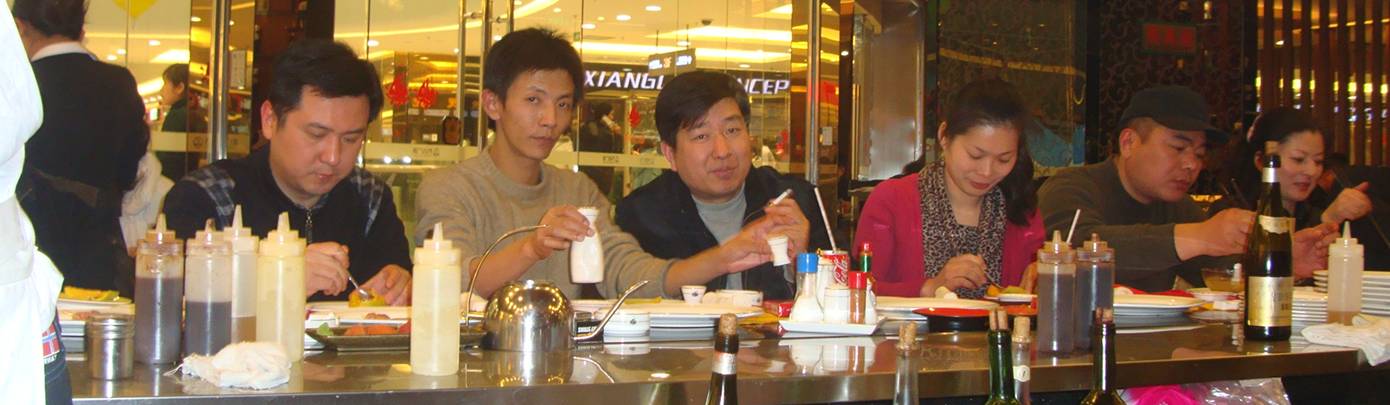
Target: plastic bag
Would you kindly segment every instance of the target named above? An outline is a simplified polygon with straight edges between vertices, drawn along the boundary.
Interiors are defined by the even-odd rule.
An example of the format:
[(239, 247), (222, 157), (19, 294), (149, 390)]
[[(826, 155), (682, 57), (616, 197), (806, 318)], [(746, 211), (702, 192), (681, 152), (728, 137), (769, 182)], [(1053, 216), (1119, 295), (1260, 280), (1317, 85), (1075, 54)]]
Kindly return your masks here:
[(1123, 394), (1129, 405), (1181, 405), (1198, 404), (1221, 405), (1290, 405), (1289, 400), (1281, 380), (1277, 378), (1258, 379), (1143, 387), (1125, 389)]

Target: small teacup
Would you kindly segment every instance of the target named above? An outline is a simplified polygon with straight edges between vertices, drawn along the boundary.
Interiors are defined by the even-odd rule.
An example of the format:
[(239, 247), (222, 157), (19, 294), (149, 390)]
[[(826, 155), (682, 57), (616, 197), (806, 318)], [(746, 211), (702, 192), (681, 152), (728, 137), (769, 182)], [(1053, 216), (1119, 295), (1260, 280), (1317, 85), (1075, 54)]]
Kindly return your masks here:
[(686, 303), (691, 304), (697, 304), (701, 302), (707, 287), (702, 285), (683, 285), (681, 288), (683, 298)]

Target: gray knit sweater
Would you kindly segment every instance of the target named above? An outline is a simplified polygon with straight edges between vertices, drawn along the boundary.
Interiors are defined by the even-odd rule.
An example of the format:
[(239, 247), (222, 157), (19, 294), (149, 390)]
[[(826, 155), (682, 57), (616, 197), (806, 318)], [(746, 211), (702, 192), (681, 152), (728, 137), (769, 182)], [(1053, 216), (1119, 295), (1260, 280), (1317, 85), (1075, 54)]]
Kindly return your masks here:
[[(644, 252), (634, 238), (612, 223), (610, 205), (591, 180), (583, 175), (543, 164), (540, 184), (533, 186), (513, 182), (498, 169), (486, 151), (456, 165), (429, 173), (424, 177), (417, 194), (416, 206), (418, 219), (414, 240), (424, 240), (436, 222), (443, 222), (444, 235), (461, 248), (465, 266), (473, 258), (481, 254), (497, 237), (510, 230), (524, 226), (536, 225), (551, 207), (568, 204), (580, 207), (595, 206), (600, 212), (597, 227), (604, 248), (605, 278), (597, 287), (604, 296), (614, 298), (629, 286), (644, 279), (653, 281), (635, 293), (633, 297), (661, 295), (666, 271), (674, 261), (656, 258)], [(571, 300), (579, 297), (581, 286), (570, 282), (569, 271), (569, 250), (556, 252), (532, 267), (520, 278), (554, 282)], [(525, 235), (518, 235), (500, 244), (498, 250), (512, 243), (517, 243)], [(469, 276), (466, 270), (463, 279), (466, 288)]]

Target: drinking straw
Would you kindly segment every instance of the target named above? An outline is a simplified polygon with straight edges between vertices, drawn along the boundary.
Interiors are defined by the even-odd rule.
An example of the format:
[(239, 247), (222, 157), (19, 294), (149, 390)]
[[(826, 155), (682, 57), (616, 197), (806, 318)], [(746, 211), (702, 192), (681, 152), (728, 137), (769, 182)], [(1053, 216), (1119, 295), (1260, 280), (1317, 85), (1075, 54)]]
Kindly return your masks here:
[(832, 246), (832, 250), (838, 251), (839, 250), (835, 242), (834, 236), (828, 221), (828, 218), (825, 211), (823, 201), (819, 191), (818, 186), (813, 186), (813, 192), (815, 195), (817, 202), (819, 211), (823, 221), (823, 225), (825, 226), (828, 238)]
[(1076, 226), (1079, 219), (1079, 216), (1082, 210), (1078, 208), (1076, 211), (1068, 233), (1067, 235), (1066, 242), (1069, 245)]

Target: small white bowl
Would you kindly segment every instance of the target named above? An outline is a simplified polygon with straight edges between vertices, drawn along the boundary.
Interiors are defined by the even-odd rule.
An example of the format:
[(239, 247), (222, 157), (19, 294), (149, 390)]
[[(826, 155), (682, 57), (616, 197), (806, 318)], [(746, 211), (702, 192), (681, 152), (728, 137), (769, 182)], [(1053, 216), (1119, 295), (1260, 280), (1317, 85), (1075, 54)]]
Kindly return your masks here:
[(1236, 294), (1231, 292), (1219, 291), (1215, 291), (1208, 288), (1194, 288), (1186, 290), (1196, 298), (1209, 302), (1218, 302), (1231, 300), (1236, 298)]
[(644, 310), (630, 309), (619, 309), (605, 327), (603, 331), (603, 335), (624, 336), (645, 336), (650, 329), (650, 313)]

